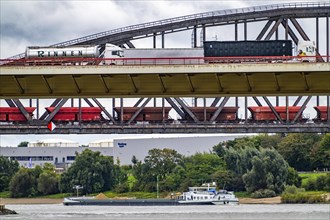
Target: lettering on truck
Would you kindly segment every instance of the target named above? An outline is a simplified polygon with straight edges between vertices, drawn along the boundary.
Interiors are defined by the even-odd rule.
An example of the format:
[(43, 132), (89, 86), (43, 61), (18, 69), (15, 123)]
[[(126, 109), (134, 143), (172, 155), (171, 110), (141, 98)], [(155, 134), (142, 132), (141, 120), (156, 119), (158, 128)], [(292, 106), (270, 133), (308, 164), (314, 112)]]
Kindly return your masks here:
[[(83, 51), (81, 50), (77, 50), (79, 51), (60, 51), (62, 52), (54, 51), (48, 51), (46, 54), (45, 51), (37, 51), (38, 56), (36, 57), (59, 57), (57, 56), (66, 57), (68, 53), (70, 57), (79, 56), (83, 56)], [(60, 56), (59, 54), (60, 52)]]

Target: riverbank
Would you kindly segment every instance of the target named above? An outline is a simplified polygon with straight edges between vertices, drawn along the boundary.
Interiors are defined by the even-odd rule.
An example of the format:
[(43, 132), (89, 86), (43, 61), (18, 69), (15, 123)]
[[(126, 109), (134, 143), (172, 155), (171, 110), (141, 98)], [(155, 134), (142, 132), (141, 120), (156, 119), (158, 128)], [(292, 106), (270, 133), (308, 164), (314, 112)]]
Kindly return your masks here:
[(7, 205), (8, 204), (59, 204), (63, 202), (63, 199), (59, 199), (41, 198), (0, 198), (0, 203), (3, 204)]
[[(41, 198), (0, 198), (0, 203), (3, 204), (61, 204), (63, 201), (63, 199), (59, 199)], [(240, 198), (239, 200), (240, 204), (277, 204), (281, 203), (281, 198), (279, 195), (278, 197), (268, 198), (257, 199), (249, 198)]]

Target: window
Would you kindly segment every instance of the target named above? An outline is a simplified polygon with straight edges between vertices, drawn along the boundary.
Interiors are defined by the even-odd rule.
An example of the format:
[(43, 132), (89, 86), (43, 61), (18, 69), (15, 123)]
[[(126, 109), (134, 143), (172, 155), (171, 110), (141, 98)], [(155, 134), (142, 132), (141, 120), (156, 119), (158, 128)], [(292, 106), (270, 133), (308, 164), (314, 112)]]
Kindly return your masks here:
[(75, 156), (67, 156), (67, 160), (70, 161), (74, 161), (75, 160)]
[(53, 156), (14, 156), (9, 158), (12, 160), (23, 161), (29, 161), (31, 157), (32, 162), (33, 161), (51, 161), (53, 160)]

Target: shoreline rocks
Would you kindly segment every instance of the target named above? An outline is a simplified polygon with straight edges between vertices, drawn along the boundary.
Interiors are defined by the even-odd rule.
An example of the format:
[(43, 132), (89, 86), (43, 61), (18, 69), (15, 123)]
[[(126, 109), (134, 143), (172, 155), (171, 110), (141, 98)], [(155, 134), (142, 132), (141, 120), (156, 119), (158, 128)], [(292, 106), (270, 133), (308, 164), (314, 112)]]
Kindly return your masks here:
[(1, 204), (0, 205), (0, 215), (5, 215), (18, 214), (16, 211), (8, 209), (5, 208), (5, 205)]

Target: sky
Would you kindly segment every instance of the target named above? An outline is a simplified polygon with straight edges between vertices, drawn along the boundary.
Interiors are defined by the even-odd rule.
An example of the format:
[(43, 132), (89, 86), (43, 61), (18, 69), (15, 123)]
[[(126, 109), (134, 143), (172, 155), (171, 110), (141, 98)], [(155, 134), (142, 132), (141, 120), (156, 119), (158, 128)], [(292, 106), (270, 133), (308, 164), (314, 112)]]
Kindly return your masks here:
[[(279, 4), (299, 2), (312, 2), (305, 0), (272, 0), (268, 1), (260, 0), (244, 0), (240, 1), (224, 0), (148, 0), (141, 1), (137, 0), (96, 0), (92, 1), (84, 0), (5, 0), (0, 0), (0, 58), (4, 59), (24, 52), (27, 46), (46, 46), (96, 33), (132, 25), (159, 20), (181, 16), (212, 11), (231, 9), (274, 4)], [(56, 138), (55, 135), (48, 136), (32, 135), (0, 135), (0, 146), (15, 146), (22, 141), (30, 141), (48, 138)], [(184, 32), (171, 35), (165, 38), (165, 47), (191, 47), (191, 32)], [(232, 26), (224, 29), (211, 28), (207, 30), (207, 40), (234, 40)], [(81, 142), (82, 145), (100, 139), (104, 139), (104, 136), (94, 135), (71, 135), (62, 137), (62, 138)], [(305, 20), (300, 23), (305, 30), (313, 30), (309, 35), (311, 39), (315, 38), (315, 21)], [(141, 48), (152, 47), (152, 39), (145, 39), (133, 42), (135, 46)], [(254, 38), (259, 32), (263, 25), (262, 23), (259, 28), (255, 26), (255, 30), (249, 30), (248, 38)], [(321, 23), (320, 35), (322, 38), (324, 29)], [(241, 31), (239, 37), (243, 37)]]

